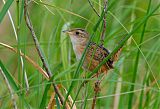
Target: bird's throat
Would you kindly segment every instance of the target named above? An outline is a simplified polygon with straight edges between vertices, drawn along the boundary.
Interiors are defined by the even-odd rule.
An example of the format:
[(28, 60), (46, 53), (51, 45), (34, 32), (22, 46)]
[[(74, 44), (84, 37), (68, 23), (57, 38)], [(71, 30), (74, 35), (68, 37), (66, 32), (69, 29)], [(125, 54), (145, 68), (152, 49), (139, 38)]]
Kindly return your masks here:
[(84, 45), (73, 45), (73, 49), (76, 56), (77, 60), (80, 60), (84, 50), (86, 46)]
[(88, 41), (86, 40), (88, 39), (85, 39), (81, 40), (75, 37), (70, 37), (71, 39), (72, 44), (74, 52), (76, 56), (77, 60), (80, 60), (84, 50), (86, 46)]

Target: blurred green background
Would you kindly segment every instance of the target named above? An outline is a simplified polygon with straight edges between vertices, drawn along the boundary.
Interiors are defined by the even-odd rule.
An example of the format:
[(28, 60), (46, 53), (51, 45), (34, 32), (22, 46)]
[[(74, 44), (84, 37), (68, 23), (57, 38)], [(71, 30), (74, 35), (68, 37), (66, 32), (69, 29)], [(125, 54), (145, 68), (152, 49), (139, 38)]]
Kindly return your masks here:
[[(114, 64), (115, 68), (107, 74), (101, 84), (101, 91), (98, 96), (96, 107), (96, 109), (159, 109), (160, 107), (160, 80), (160, 24), (160, 8), (158, 8), (141, 27), (137, 29), (126, 43), (123, 48), (119, 61)], [(31, 19), (33, 26), (41, 47), (49, 64), (49, 66), (54, 76), (54, 79), (57, 84), (61, 84), (68, 90), (78, 63), (76, 60), (69, 37), (62, 33), (62, 30), (70, 28), (84, 28), (91, 34), (93, 33), (93, 29), (99, 18), (95, 13), (87, 0), (45, 0), (41, 1), (37, 0), (31, 0), (28, 6)], [(117, 46), (121, 39), (133, 30), (140, 22), (144, 20), (145, 16), (158, 6), (160, 2), (159, 0), (108, 0), (108, 12), (106, 16), (106, 33), (104, 42), (104, 46), (111, 51)], [(40, 106), (46, 85), (48, 83), (42, 75), (36, 70), (34, 66), (24, 59), (24, 69), (22, 69), (21, 64), (20, 56), (7, 48), (0, 45), (0, 59), (11, 75), (14, 79), (15, 83), (20, 86), (19, 92), (15, 92), (13, 91), (15, 100), (17, 107), (22, 109), (27, 107), (23, 104), (28, 104), (29, 108), (38, 109)], [(0, 42), (7, 44), (17, 49), (21, 50), (24, 54), (28, 56), (43, 68), (42, 64), (35, 48), (31, 34), (25, 23), (23, 13), (23, 0), (17, 0), (13, 2), (9, 8), (14, 25), (13, 26), (7, 12), (0, 25)], [(96, 77), (84, 87), (82, 89), (76, 101), (77, 109), (84, 108), (91, 109), (92, 99), (94, 95), (94, 84)], [(13, 108), (13, 102), (12, 97), (2, 73), (0, 73), (0, 108), (5, 109)], [(90, 0), (93, 5), (99, 14), (103, 11), (103, 0)], [(73, 100), (83, 77), (79, 76), (75, 86), (71, 94)], [(94, 42), (100, 43), (99, 39), (101, 32), (102, 24), (101, 24), (94, 36)], [(26, 71), (30, 88), (26, 95), (26, 88), (24, 76), (25, 71)], [(53, 88), (51, 88), (46, 99), (47, 101), (44, 107), (47, 107)], [(18, 28), (17, 35), (18, 33), (18, 43), (16, 40), (13, 27)], [(4, 5), (3, 0), (0, 0), (0, 10), (2, 11)], [(16, 93), (22, 93), (22, 98), (16, 95)], [(62, 91), (62, 92), (65, 97), (66, 93)], [(86, 73), (82, 70), (81, 68), (81, 73)], [(80, 100), (86, 100), (83, 102)], [(58, 109), (58, 106), (54, 107)]]

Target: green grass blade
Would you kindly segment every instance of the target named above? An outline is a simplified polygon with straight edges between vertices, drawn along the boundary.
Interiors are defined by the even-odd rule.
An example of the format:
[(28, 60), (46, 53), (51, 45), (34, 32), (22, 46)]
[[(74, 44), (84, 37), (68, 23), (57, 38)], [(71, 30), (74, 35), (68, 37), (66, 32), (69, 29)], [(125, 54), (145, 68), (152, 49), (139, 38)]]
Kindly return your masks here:
[(47, 97), (48, 91), (50, 88), (51, 84), (47, 84), (45, 88), (45, 90), (42, 98), (41, 103), (39, 108), (42, 109), (44, 109), (46, 106)]
[(25, 108), (30, 109), (30, 107), (23, 95), (20, 93), (18, 93), (21, 89), (19, 87), (14, 80), (12, 76), (8, 71), (4, 65), (3, 64), (1, 60), (0, 61), (0, 67), (3, 71), (10, 85), (14, 91), (15, 92), (17, 93), (17, 94), (24, 103)]
[[(135, 83), (137, 75), (138, 67), (139, 63), (140, 51), (139, 49), (137, 52), (135, 63), (134, 65), (136, 66), (134, 66), (133, 75), (134, 75), (132, 79), (132, 83)], [(145, 20), (144, 24), (141, 36), (139, 44), (141, 44), (143, 40), (146, 27), (148, 19), (146, 19), (146, 22)], [(130, 93), (129, 96), (128, 109), (131, 109), (132, 108), (132, 104), (133, 96), (134, 93)], [(149, 3), (147, 11), (147, 15), (149, 12), (151, 4), (151, 0), (149, 2)], [(134, 89), (134, 85), (131, 85), (130, 91), (132, 92)], [(138, 47), (141, 48), (141, 45)]]
[(56, 94), (55, 98), (56, 98), (57, 109), (60, 109), (60, 104), (58, 99), (58, 95)]
[[(61, 45), (61, 51), (62, 55), (61, 53), (62, 60), (63, 68), (66, 69), (69, 67), (68, 58), (68, 51), (67, 47), (68, 47), (67, 43), (67, 39), (68, 35), (67, 37), (64, 33), (61, 32), (61, 36), (60, 34), (61, 38), (60, 39), (61, 43), (60, 41)], [(71, 24), (69, 23), (71, 22), (69, 22), (65, 23), (62, 27), (62, 31), (65, 30), (69, 29), (67, 28), (70, 27)]]
[(21, 7), (20, 11), (21, 9), (20, 14), (20, 23), (21, 23), (24, 13), (24, 0), (22, 0)]
[(0, 66), (3, 71), (9, 82), (9, 83), (14, 90), (15, 91), (19, 91), (20, 89), (16, 84), (16, 83), (11, 75), (8, 71), (3, 64), (1, 60), (0, 61)]
[(7, 1), (3, 7), (0, 13), (0, 23), (1, 23), (9, 8), (14, 0), (7, 0)]
[(42, 98), (41, 103), (39, 108), (41, 109), (45, 109), (46, 105), (47, 98), (48, 92), (50, 88), (51, 84), (49, 84), (53, 81), (53, 77), (47, 82), (50, 83), (46, 85), (44, 93)]

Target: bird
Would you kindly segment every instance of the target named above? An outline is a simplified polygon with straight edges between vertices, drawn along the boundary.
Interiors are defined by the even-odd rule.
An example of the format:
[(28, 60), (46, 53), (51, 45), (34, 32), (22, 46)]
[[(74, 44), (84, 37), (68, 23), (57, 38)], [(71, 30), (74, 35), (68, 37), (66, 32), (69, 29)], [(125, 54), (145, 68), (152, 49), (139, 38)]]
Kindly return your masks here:
[[(89, 71), (93, 71), (106, 57), (110, 54), (109, 50), (104, 47), (105, 46), (99, 45), (93, 42), (89, 42), (89, 38), (90, 36), (88, 32), (84, 29), (80, 28), (75, 28), (71, 29), (62, 31), (67, 34), (68, 34), (69, 38), (70, 37), (74, 52), (76, 56), (76, 59), (79, 60), (80, 60), (85, 49), (88, 43), (89, 43), (83, 65), (82, 66), (83, 69)], [(114, 68), (113, 66), (113, 63), (116, 59), (117, 61), (118, 54), (115, 54), (114, 56), (109, 59), (108, 60), (106, 63), (101, 66), (97, 73), (98, 74), (105, 73), (109, 72), (107, 71)]]

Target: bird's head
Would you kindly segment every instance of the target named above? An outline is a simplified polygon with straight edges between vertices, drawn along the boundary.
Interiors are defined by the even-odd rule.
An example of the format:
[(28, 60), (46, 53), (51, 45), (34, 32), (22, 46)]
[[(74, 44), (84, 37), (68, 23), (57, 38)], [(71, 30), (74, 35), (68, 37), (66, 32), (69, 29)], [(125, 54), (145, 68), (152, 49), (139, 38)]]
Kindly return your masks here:
[(77, 44), (75, 45), (80, 44), (87, 44), (87, 43), (89, 39), (89, 35), (84, 29), (76, 28), (74, 29), (73, 29), (62, 31), (65, 33), (69, 35), (71, 39), (72, 43), (73, 44)]

